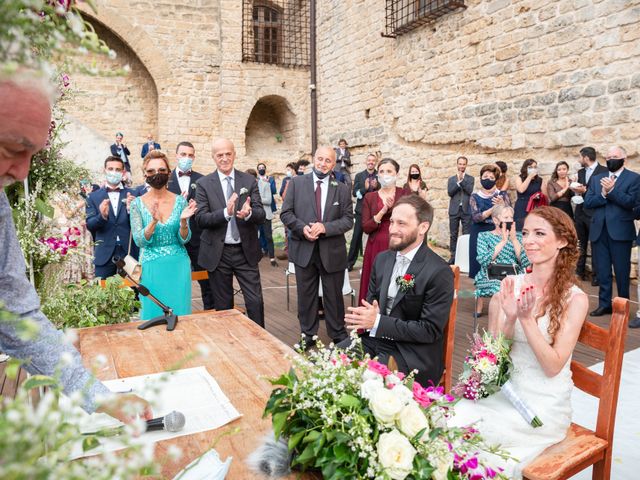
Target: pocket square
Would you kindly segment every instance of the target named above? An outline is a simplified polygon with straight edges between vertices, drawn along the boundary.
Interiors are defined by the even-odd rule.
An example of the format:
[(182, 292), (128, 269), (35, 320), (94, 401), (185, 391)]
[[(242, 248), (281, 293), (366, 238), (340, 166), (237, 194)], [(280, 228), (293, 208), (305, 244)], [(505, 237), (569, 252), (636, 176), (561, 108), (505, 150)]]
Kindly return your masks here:
[(337, 201), (333, 203), (333, 206), (338, 206), (339, 205), (339, 201), (338, 203)]

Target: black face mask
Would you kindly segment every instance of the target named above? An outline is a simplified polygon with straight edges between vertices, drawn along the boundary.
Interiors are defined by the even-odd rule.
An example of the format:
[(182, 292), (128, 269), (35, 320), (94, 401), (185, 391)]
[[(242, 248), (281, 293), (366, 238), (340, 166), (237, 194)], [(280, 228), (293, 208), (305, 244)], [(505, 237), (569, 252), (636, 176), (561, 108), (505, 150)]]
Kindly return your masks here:
[(620, 159), (615, 158), (611, 159), (607, 159), (606, 161), (607, 167), (610, 172), (615, 172), (622, 168), (625, 159), (624, 158)]
[(507, 231), (510, 231), (512, 227), (513, 223), (514, 222), (501, 222), (501, 227), (504, 226), (506, 227)]
[(300, 175), (304, 175), (304, 170), (300, 170), (302, 171), (298, 171), (297, 174), (297, 175), (302, 176)]
[(331, 172), (331, 171), (324, 173), (314, 167), (313, 170), (313, 171), (317, 178), (321, 180), (327, 177)]
[(418, 180), (420, 178), (420, 174), (418, 173), (412, 173), (409, 175), (412, 180)]
[(481, 184), (484, 189), (489, 190), (495, 186), (496, 182), (495, 180), (487, 179), (481, 179)]
[(156, 173), (156, 174), (146, 177), (146, 181), (149, 186), (156, 189), (160, 189), (166, 186), (168, 182), (169, 178), (169, 174), (165, 173)]
[(264, 169), (258, 169), (258, 174), (262, 176), (264, 176), (266, 174), (266, 170)]

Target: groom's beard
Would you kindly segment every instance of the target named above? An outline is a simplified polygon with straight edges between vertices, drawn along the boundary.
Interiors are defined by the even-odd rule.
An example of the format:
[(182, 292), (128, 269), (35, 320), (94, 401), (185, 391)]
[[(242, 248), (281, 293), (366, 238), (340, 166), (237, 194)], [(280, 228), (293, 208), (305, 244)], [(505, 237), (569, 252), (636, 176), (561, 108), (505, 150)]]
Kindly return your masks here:
[(0, 176), (0, 189), (3, 189), (11, 185), (17, 181), (14, 177), (7, 175), (2, 175), (4, 176)]
[(389, 246), (390, 250), (398, 252), (403, 250), (412, 244), (417, 240), (418, 236), (418, 231), (416, 230), (400, 238), (396, 235), (391, 236)]

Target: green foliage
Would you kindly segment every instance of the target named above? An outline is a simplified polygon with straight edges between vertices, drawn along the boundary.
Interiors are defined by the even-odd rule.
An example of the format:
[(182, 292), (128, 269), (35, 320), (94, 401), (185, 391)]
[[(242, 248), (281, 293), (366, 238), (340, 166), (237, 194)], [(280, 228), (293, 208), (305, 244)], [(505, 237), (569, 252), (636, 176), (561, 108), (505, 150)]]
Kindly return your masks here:
[(42, 312), (59, 328), (78, 328), (109, 324), (123, 323), (130, 320), (130, 316), (135, 309), (139, 308), (139, 304), (132, 289), (126, 288), (121, 288), (121, 282), (119, 278), (112, 277), (108, 279), (104, 288), (97, 284), (84, 281), (77, 284), (66, 285), (54, 292), (43, 301)]

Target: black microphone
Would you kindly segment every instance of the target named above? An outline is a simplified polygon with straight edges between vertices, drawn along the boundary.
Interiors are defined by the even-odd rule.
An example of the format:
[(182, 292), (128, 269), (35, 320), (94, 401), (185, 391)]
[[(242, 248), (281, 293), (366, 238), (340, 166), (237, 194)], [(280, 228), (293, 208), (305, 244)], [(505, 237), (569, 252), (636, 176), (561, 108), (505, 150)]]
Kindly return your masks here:
[(162, 417), (154, 418), (146, 421), (146, 431), (156, 431), (165, 430), (169, 432), (177, 432), (183, 429), (185, 424), (185, 415), (177, 411), (173, 411)]

